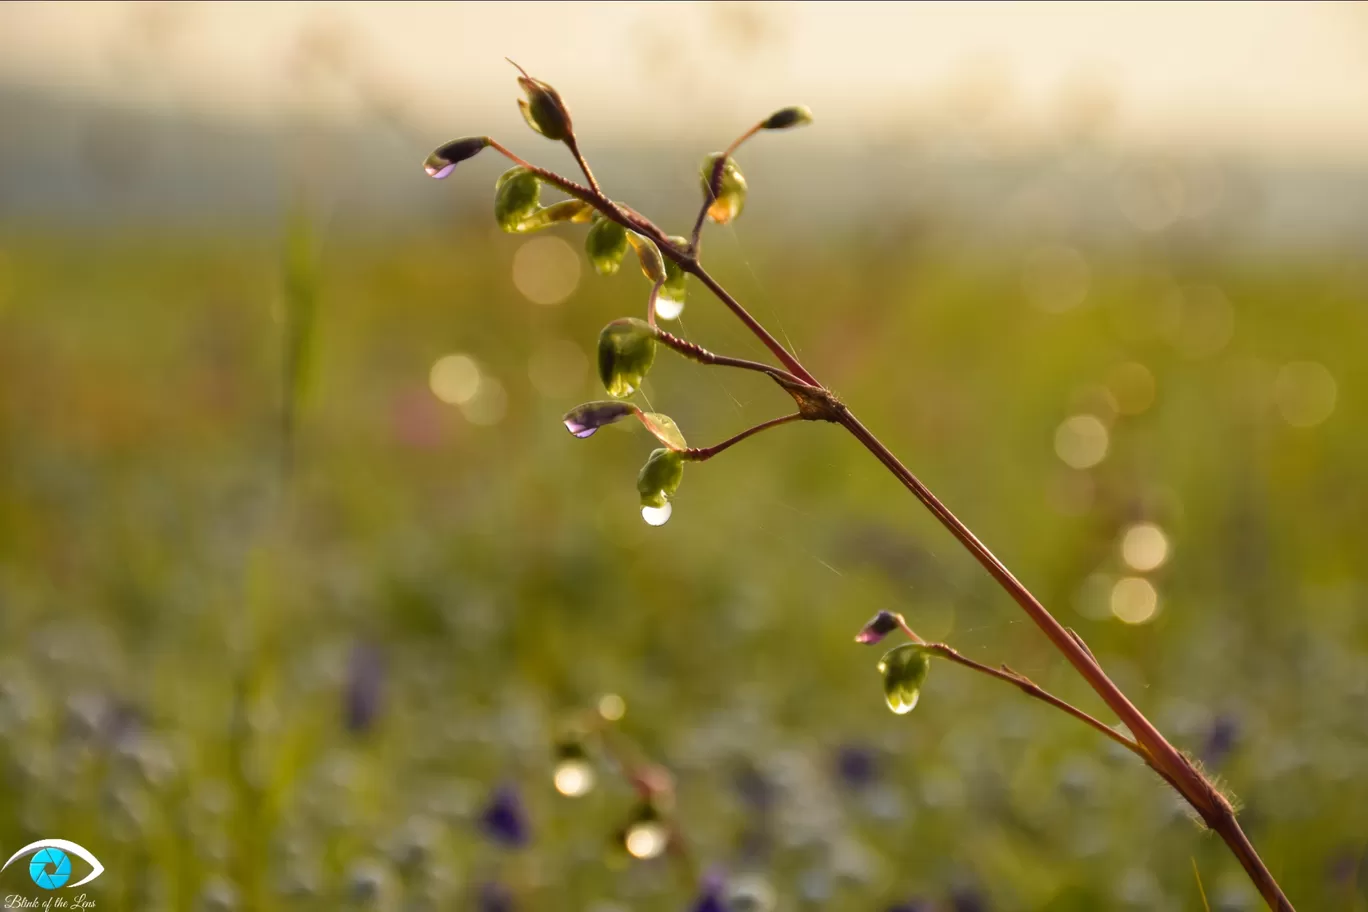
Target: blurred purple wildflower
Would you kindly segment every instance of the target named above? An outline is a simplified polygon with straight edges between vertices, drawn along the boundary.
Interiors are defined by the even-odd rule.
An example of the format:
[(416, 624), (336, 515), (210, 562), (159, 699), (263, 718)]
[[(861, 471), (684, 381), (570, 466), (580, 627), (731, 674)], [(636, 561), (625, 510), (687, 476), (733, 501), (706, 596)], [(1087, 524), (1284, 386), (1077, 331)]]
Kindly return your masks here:
[(879, 774), (878, 757), (872, 749), (861, 745), (847, 744), (838, 749), (835, 759), (835, 770), (840, 783), (853, 790), (861, 790), (872, 785), (877, 781)]
[(725, 876), (720, 869), (713, 868), (704, 876), (698, 896), (689, 907), (689, 912), (727, 912), (727, 906), (724, 895), (725, 885)]
[(1201, 751), (1201, 757), (1205, 765), (1211, 768), (1215, 768), (1223, 764), (1236, 747), (1239, 737), (1239, 725), (1236, 717), (1223, 713), (1213, 720)]
[(513, 912), (514, 906), (512, 894), (505, 886), (496, 882), (487, 882), (481, 885), (477, 899), (477, 906), (478, 912)]
[(347, 666), (343, 704), (344, 725), (349, 732), (360, 734), (369, 731), (375, 723), (382, 709), (383, 664), (378, 649), (368, 643), (358, 643), (353, 649)]
[(513, 786), (505, 785), (498, 788), (482, 812), (480, 818), (480, 826), (484, 833), (493, 841), (508, 848), (519, 848), (525, 846), (530, 840), (530, 825), (520, 798)]

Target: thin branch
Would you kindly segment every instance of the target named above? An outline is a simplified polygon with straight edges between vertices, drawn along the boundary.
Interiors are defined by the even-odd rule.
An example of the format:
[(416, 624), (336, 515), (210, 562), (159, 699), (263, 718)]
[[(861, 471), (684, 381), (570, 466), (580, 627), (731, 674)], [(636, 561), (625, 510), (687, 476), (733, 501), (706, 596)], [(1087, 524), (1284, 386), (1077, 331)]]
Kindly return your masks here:
[(654, 283), (650, 291), (648, 298), (647, 310), (648, 316), (648, 325), (653, 329), (657, 329), (657, 316), (656, 311), (659, 292), (663, 284), (663, 279)]
[(698, 462), (706, 461), (732, 446), (753, 435), (768, 429), (799, 420), (803, 420), (805, 416), (800, 412), (791, 414), (768, 420), (745, 430), (713, 446), (700, 448), (689, 448), (682, 451), (685, 458)]
[(820, 388), (821, 385), (785, 347), (780, 343), (728, 292), (697, 262), (686, 258), (674, 257), (684, 270), (697, 278), (726, 306), (738, 317), (742, 322), (776, 357), (789, 373), (806, 385)]
[[(658, 333), (662, 342), (703, 363), (722, 364), (764, 372), (781, 384), (820, 393), (829, 410), (826, 420), (836, 420), (918, 498), (1018, 604), (1128, 728), (1154, 768), (1180, 793), (1235, 854), (1267, 903), (1279, 912), (1292, 912), (1293, 907), (1239, 825), (1232, 807), (1209, 780), (1157, 730), (1105, 673), (1085, 645), (1060, 624), (1008, 569), (904, 464), (803, 366), (796, 356), (785, 347), (703, 268), (698, 259), (698, 237), (687, 248), (677, 248), (651, 220), (608, 199), (597, 186), (585, 187), (562, 176), (530, 164), (492, 140), (489, 145), (546, 182), (595, 207), (608, 218), (654, 241), (662, 253), (703, 283), (783, 365), (783, 371), (756, 363), (716, 356), (667, 333)], [(758, 124), (730, 146), (721, 163), (746, 139), (759, 130)], [(716, 197), (721, 170), (715, 165), (708, 195)], [(1012, 683), (1027, 690), (1015, 672), (1003, 672)], [(694, 229), (698, 236), (707, 205)]]
[(784, 370), (759, 362), (716, 354), (691, 341), (680, 338), (665, 330), (657, 328), (656, 337), (658, 341), (688, 358), (702, 364), (733, 367), (766, 374), (785, 387), (792, 386), (802, 387), (808, 384)]
[(895, 615), (900, 628), (913, 642), (924, 646), (930, 651), (947, 660), (1016, 686), (1029, 696), (1043, 701), (1083, 722), (1138, 756), (1150, 765), (1150, 759), (1146, 751), (1135, 741), (1080, 709), (1044, 690), (1025, 676), (1005, 666), (994, 668), (966, 657), (945, 643), (928, 643), (909, 627), (902, 615)]
[(587, 161), (580, 151), (575, 133), (571, 132), (565, 141), (567, 146), (581, 169), (592, 191), (602, 197), (604, 195), (591, 170)]

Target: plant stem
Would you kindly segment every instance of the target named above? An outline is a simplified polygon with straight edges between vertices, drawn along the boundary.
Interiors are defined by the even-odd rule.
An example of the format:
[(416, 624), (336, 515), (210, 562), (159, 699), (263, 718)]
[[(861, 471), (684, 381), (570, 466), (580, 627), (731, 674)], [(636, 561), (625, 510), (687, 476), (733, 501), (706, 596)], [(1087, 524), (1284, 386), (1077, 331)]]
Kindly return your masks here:
[[(846, 406), (840, 404), (836, 420), (869, 451), (922, 502), (1019, 605), (1127, 727), (1148, 756), (1149, 762), (1192, 806), (1211, 829), (1217, 832), (1237, 857), (1271, 909), (1281, 912), (1294, 912), (1292, 905), (1237, 823), (1232, 806), (1193, 764), (1167, 741), (1106, 674), (1087, 649), (1058, 622), (1034, 596), (943, 502), (938, 499)], [(700, 265), (694, 264), (693, 273), (734, 311), (740, 306)], [(824, 389), (791, 354), (784, 362), (795, 374)]]
[[(1134, 741), (1122, 740), (1172, 786), (1226, 843), (1272, 910), (1294, 912), (1291, 904), (1235, 819), (1235, 810), (1202, 772), (1177, 750), (1107, 676), (1087, 646), (1057, 620), (987, 547), (895, 454), (815, 377), (699, 263), (698, 251), (709, 204), (717, 195), (726, 159), (763, 126), (761, 122), (736, 139), (713, 168), (707, 194), (687, 247), (677, 247), (650, 219), (604, 196), (572, 136), (569, 148), (591, 185), (587, 187), (523, 160), (490, 138), (490, 146), (544, 181), (589, 204), (611, 220), (653, 241), (659, 250), (709, 289), (784, 366), (784, 372), (756, 362), (719, 356), (660, 330), (658, 340), (695, 360), (765, 372), (784, 387), (791, 383), (800, 406), (815, 409), (751, 428), (710, 450), (718, 451), (767, 427), (802, 418), (821, 418), (841, 425), (926, 507), (1025, 612), (1133, 735)], [(1014, 671), (991, 669), (963, 657), (943, 643), (932, 645), (942, 657), (1009, 682), (1115, 738), (1116, 732), (1080, 710), (1052, 697)]]
[(805, 417), (802, 412), (797, 412), (768, 420), (747, 429), (713, 446), (700, 448), (689, 448), (683, 451), (683, 455), (692, 461), (702, 462), (709, 459), (732, 446), (753, 435), (768, 429), (795, 421), (801, 420)]
[(781, 369), (759, 362), (716, 354), (694, 343), (657, 328), (656, 339), (668, 347), (696, 362), (709, 365), (726, 366), (763, 373), (779, 381), (794, 386), (802, 386), (806, 384), (793, 375)]
[(914, 642), (945, 659), (1015, 686), (1031, 697), (1041, 700), (1083, 722), (1138, 756), (1151, 766), (1147, 752), (1132, 739), (1071, 704), (1044, 690), (1025, 676), (1005, 666), (995, 668), (970, 659), (945, 643), (929, 643), (914, 632), (901, 615), (896, 615), (899, 627)]

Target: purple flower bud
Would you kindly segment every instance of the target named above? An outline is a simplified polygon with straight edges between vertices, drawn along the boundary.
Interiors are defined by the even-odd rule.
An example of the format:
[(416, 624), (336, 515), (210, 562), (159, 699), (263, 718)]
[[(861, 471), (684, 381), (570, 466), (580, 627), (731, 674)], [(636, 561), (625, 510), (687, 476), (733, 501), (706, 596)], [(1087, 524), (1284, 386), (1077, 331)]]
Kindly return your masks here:
[(530, 840), (530, 825), (520, 797), (512, 787), (506, 785), (498, 788), (480, 816), (480, 825), (485, 835), (495, 842), (505, 847), (514, 849), (524, 847)]
[(879, 611), (861, 630), (855, 638), (856, 642), (865, 645), (877, 644), (886, 636), (899, 628), (898, 616), (887, 611)]
[(344, 726), (349, 732), (360, 734), (370, 730), (379, 716), (382, 706), (383, 665), (378, 650), (369, 644), (359, 643), (353, 648), (347, 667), (343, 703)]
[(437, 179), (442, 179), (448, 176), (457, 164), (476, 155), (490, 144), (489, 138), (481, 136), (463, 138), (452, 141), (438, 148), (426, 159), (424, 167), (428, 175)]
[(637, 407), (628, 402), (616, 401), (595, 401), (578, 406), (566, 414), (563, 420), (566, 427), (575, 437), (584, 438), (592, 436), (599, 428), (617, 421), (638, 411)]

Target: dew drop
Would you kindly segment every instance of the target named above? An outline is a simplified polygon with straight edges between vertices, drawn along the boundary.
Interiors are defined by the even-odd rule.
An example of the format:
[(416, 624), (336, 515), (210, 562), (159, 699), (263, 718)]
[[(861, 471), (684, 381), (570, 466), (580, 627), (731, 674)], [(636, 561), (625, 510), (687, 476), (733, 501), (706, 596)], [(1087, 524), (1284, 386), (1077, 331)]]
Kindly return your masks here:
[(916, 706), (919, 701), (920, 691), (912, 691), (910, 698), (904, 693), (898, 693), (887, 696), (886, 701), (890, 709), (896, 714), (906, 714), (912, 711)]
[(655, 526), (660, 526), (666, 523), (670, 518), (672, 511), (672, 507), (671, 503), (667, 502), (662, 507), (644, 506), (641, 509), (642, 517), (648, 525)]
[(456, 163), (452, 162), (447, 162), (443, 159), (434, 157), (429, 159), (425, 164), (425, 171), (430, 177), (440, 180), (445, 178), (456, 168)]
[(648, 859), (658, 857), (666, 847), (668, 836), (664, 828), (657, 822), (640, 822), (633, 825), (628, 829), (624, 838), (624, 845), (631, 855), (639, 859)]
[(594, 769), (586, 761), (577, 758), (565, 760), (556, 767), (554, 774), (554, 786), (559, 793), (568, 797), (580, 797), (591, 791), (595, 783)]
[(683, 297), (678, 298), (668, 297), (663, 289), (656, 299), (656, 313), (658, 318), (664, 320), (675, 320), (680, 316), (684, 308), (685, 301)]
[(587, 438), (595, 434), (598, 429), (596, 426), (586, 426), (576, 420), (567, 419), (564, 423), (568, 431), (577, 438)]

